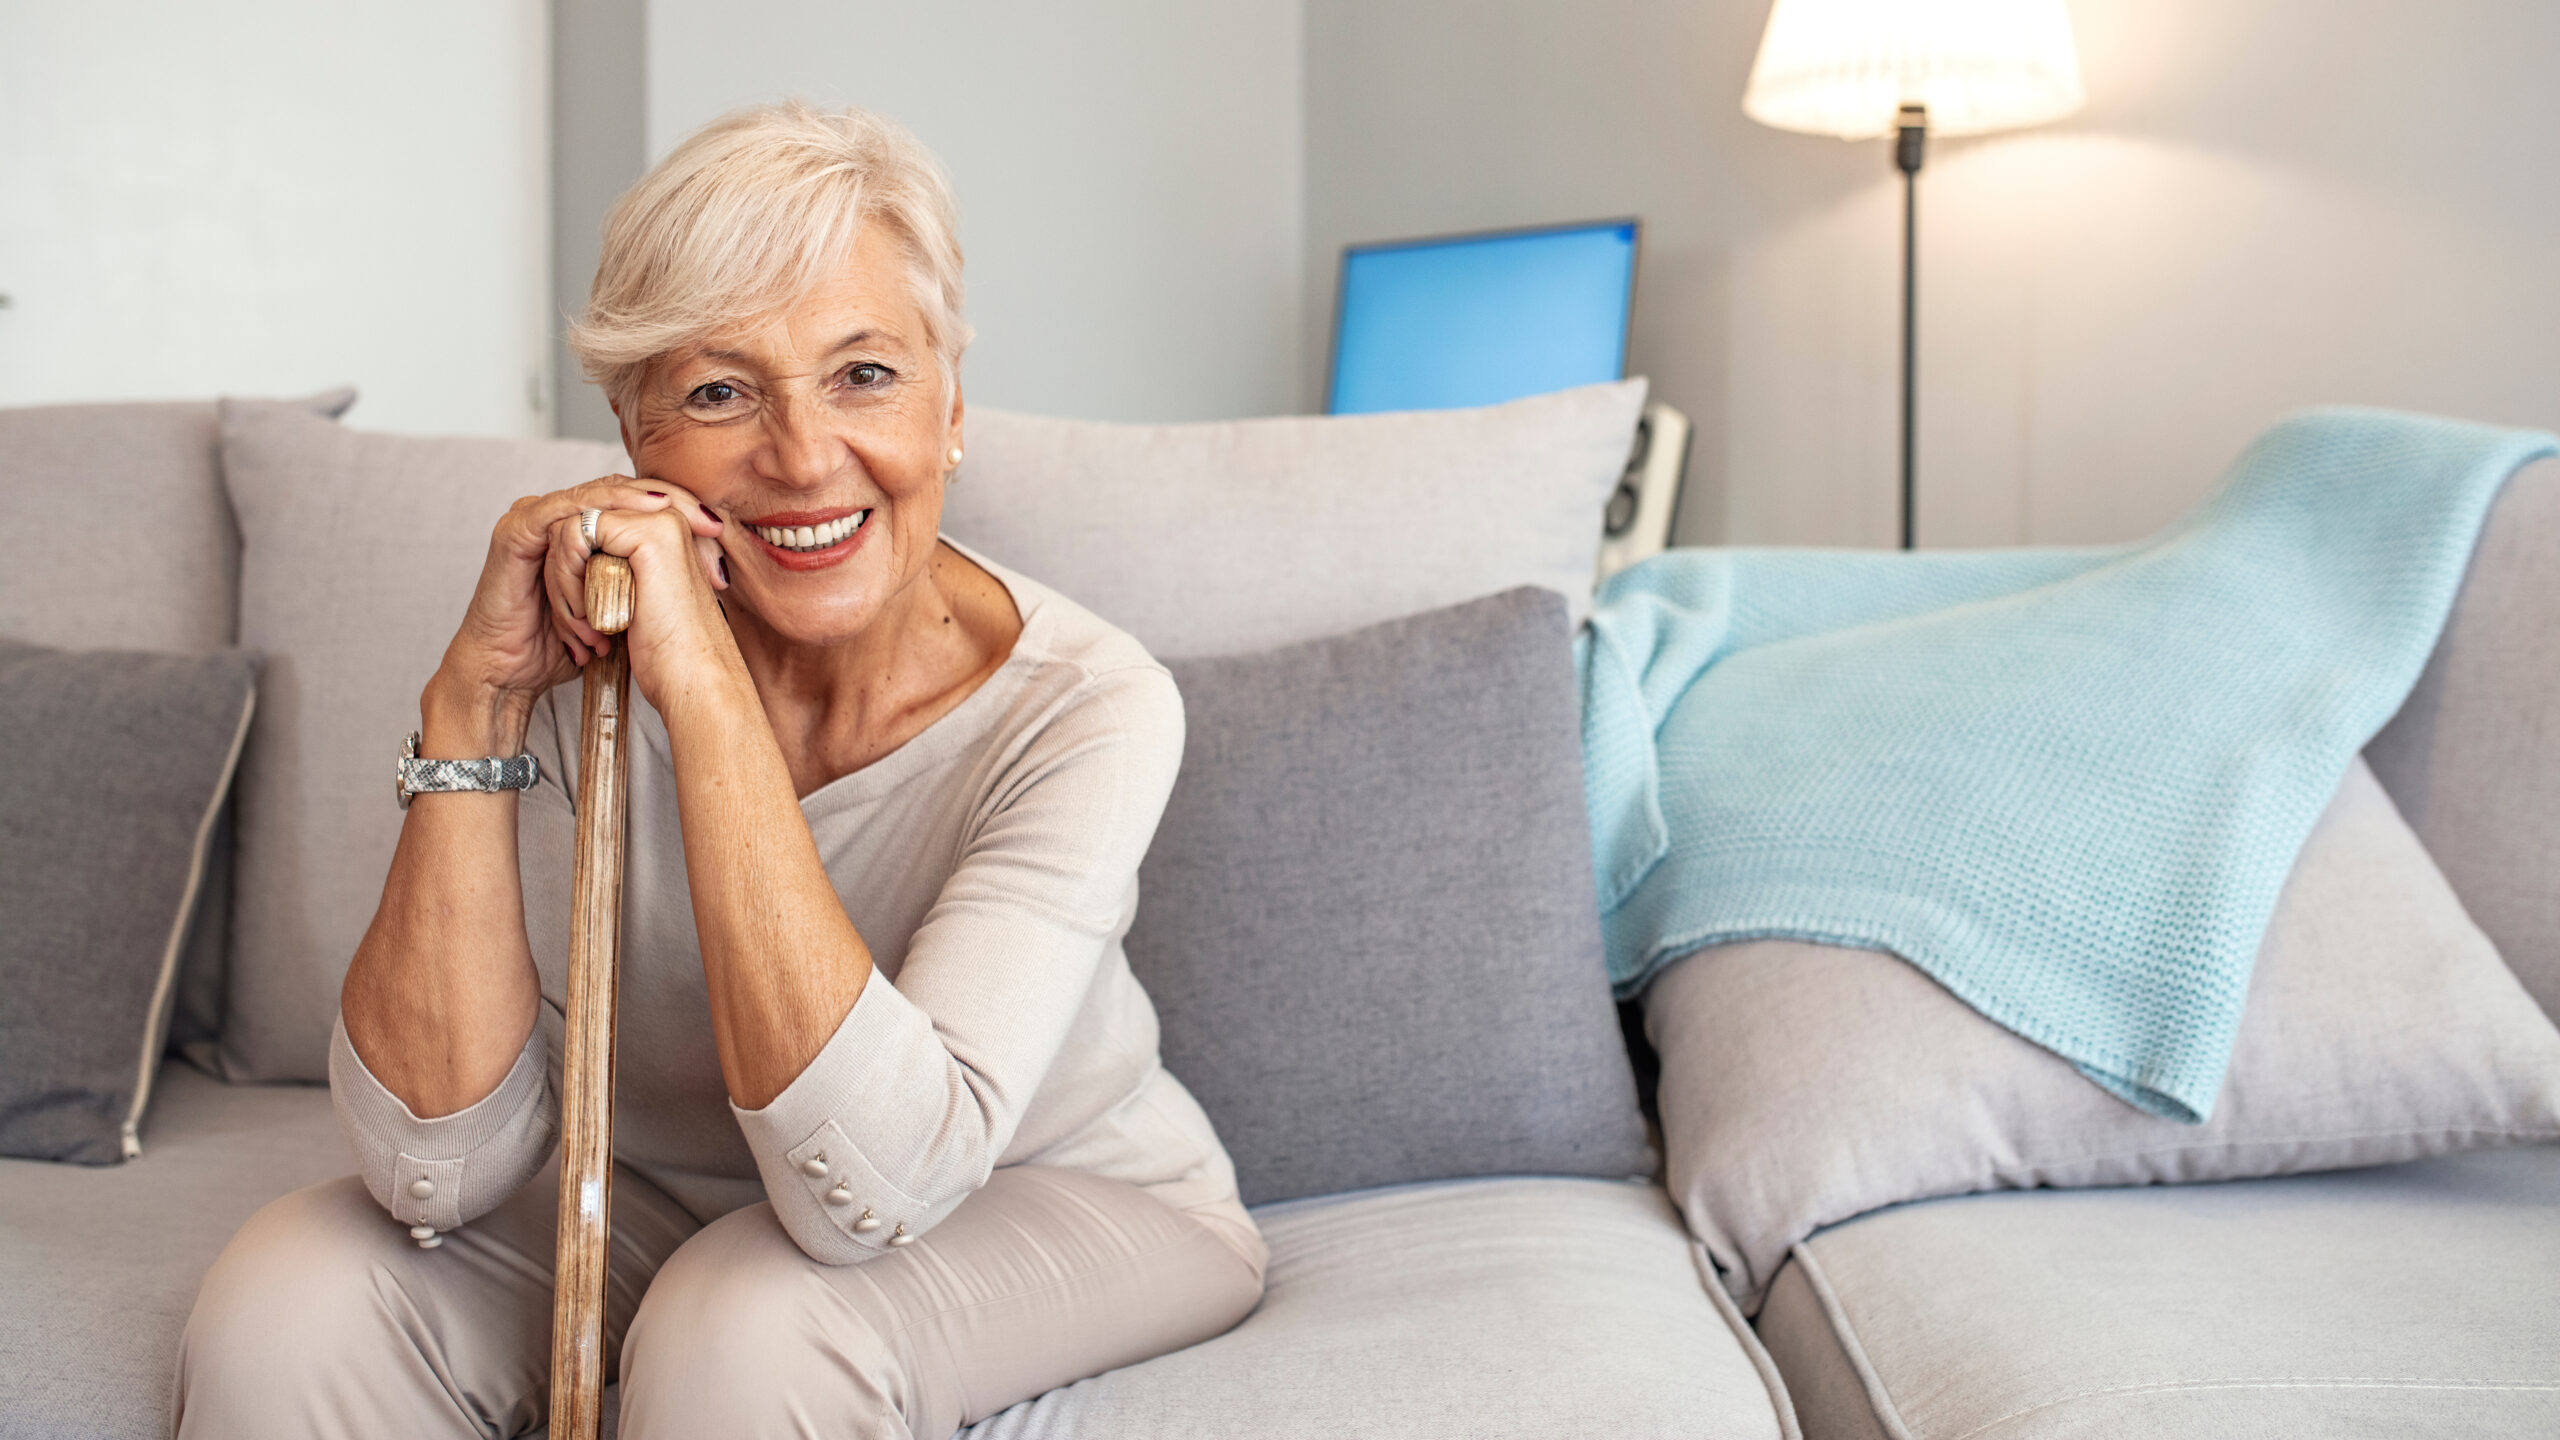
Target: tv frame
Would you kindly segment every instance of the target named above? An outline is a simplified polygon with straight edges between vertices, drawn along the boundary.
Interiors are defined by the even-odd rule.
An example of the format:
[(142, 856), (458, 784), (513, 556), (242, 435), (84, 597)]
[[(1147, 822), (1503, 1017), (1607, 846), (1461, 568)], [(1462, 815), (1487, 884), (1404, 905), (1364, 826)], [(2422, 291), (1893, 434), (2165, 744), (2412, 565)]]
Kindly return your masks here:
[(1642, 273), (1644, 227), (1642, 217), (1632, 214), (1583, 220), (1483, 229), (1379, 241), (1345, 242), (1338, 254), (1320, 414), (1338, 414), (1333, 408), (1347, 285), (1348, 262), (1354, 252), (1374, 252), (1558, 233), (1624, 227), (1633, 231), (1625, 314), (1616, 379), (1625, 379), (1631, 347), (1636, 300)]

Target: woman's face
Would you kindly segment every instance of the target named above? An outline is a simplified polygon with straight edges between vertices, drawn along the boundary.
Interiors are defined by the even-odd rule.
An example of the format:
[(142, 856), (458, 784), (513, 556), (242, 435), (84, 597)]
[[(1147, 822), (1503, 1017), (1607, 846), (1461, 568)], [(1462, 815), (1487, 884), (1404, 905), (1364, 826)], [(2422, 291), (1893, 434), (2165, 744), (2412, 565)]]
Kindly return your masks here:
[(721, 540), (730, 586), (726, 596), (788, 642), (821, 646), (856, 636), (926, 570), (936, 543), (949, 451), (959, 444), (962, 407), (956, 377), (946, 377), (928, 338), (903, 247), (887, 226), (865, 225), (841, 271), (780, 311), (661, 359), (620, 414), (637, 473), (685, 487), (727, 522)]

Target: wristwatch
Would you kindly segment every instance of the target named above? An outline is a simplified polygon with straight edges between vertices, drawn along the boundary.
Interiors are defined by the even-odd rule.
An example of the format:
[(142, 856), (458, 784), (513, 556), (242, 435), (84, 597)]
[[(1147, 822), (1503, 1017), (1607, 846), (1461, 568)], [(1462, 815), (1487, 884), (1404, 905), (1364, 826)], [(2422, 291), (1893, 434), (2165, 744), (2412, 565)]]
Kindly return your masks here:
[(537, 784), (540, 773), (537, 758), (531, 754), (466, 760), (422, 759), (417, 754), (422, 735), (414, 730), (404, 738), (398, 770), (397, 796), (400, 809), (407, 809), (414, 795), (425, 793), (522, 791)]

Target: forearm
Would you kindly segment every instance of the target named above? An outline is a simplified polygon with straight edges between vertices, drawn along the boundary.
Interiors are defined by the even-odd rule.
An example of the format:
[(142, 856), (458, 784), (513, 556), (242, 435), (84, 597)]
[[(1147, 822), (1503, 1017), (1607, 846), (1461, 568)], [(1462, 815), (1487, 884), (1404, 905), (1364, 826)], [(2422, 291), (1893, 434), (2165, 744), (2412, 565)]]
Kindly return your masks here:
[(779, 746), (743, 665), (709, 667), (663, 708), (672, 750), (690, 895), (705, 971), (712, 1022), (730, 1098), (741, 1108), (766, 1106), (806, 1070), (844, 1020), (870, 978), (872, 961), (821, 863)]
[[(380, 907), (348, 971), (340, 1003), (349, 1041), (373, 1075), (421, 1119), (450, 1115), (491, 1094), (517, 1059), (539, 1013), (539, 980), (526, 938), (518, 854), (518, 796), (505, 792), (436, 794), (416, 796), (407, 813)], [(473, 695), (440, 674), (422, 697), (421, 754), (435, 759), (519, 753), (523, 746), (529, 705)]]

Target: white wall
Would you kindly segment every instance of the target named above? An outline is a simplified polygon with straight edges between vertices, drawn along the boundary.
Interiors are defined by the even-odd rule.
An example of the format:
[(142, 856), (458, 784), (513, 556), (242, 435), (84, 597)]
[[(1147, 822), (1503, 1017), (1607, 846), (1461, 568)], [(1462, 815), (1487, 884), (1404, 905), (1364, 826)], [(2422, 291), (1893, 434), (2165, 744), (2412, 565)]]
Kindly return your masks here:
[(0, 5), (0, 293), (0, 404), (234, 393), (284, 395), (353, 382), (364, 394), (352, 419), (374, 427), (509, 434), (548, 432), (530, 389), (548, 378), (547, 170), (545, 134), (545, 7), (537, 0), (441, 0), (431, 5), (370, 0), (84, 0)]
[[(2102, 541), (2145, 534), (2197, 499), (2247, 438), (2289, 407), (2332, 400), (2395, 405), (2560, 428), (2560, 188), (2552, 185), (2560, 93), (2543, 72), (2560, 48), (2560, 8), (2541, 0), (2252, 0), (2073, 0), (2091, 103), (2081, 117), (2044, 131), (1933, 145), (1921, 193), (1921, 542), (1929, 545)], [(1893, 538), (1900, 192), (1883, 147), (1770, 132), (1744, 119), (1737, 104), (1768, 5), (1661, 0), (1309, 0), (1309, 298), (1301, 377), (1314, 372), (1334, 252), (1343, 240), (1636, 211), (1649, 221), (1632, 363), (1702, 424), (1683, 524), (1689, 541), (1886, 544)]]
[(654, 0), (648, 5), (648, 152), (653, 161), (696, 126), (735, 106), (795, 96), (826, 104), (859, 103), (905, 123), (942, 156), (956, 180), (976, 340), (963, 368), (968, 397), (978, 403), (1101, 419), (1176, 420), (1286, 411), (1297, 406), (1296, 350), (1303, 236), (1301, 7), (1298, 0), (1079, 0), (958, 0), (932, 5), (847, 5), (838, 0), (777, 0), (745, 8)]

